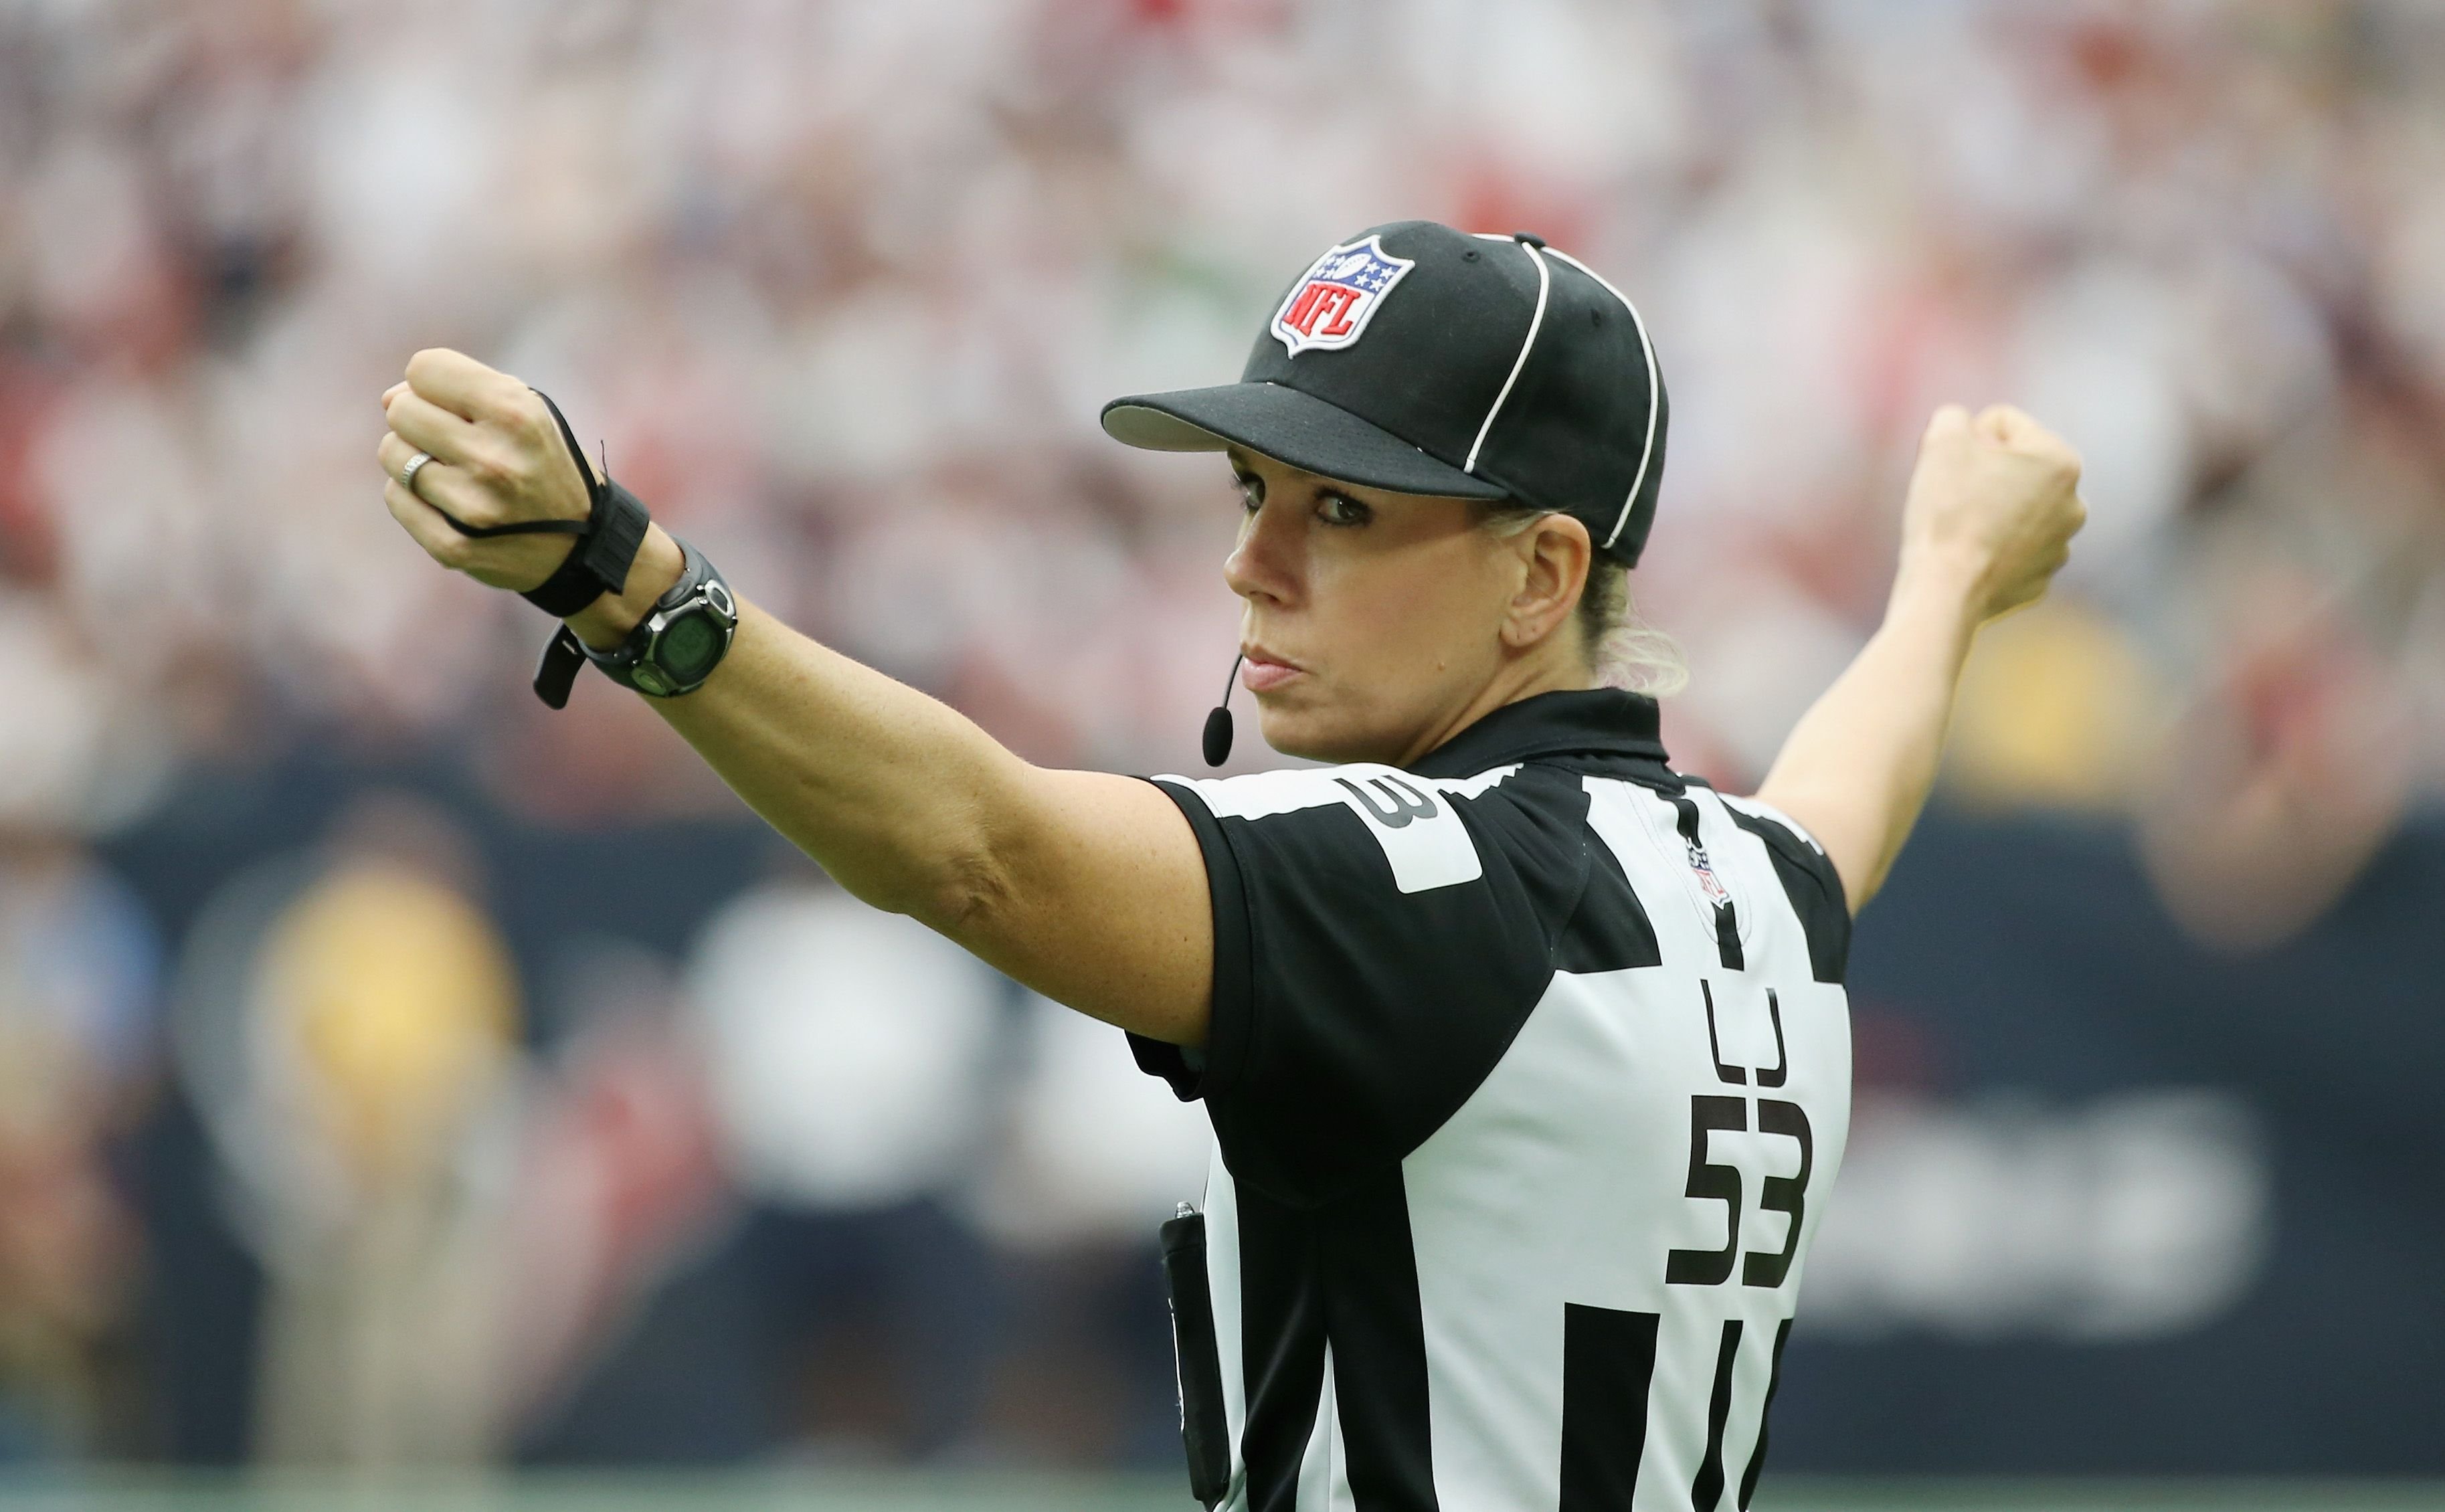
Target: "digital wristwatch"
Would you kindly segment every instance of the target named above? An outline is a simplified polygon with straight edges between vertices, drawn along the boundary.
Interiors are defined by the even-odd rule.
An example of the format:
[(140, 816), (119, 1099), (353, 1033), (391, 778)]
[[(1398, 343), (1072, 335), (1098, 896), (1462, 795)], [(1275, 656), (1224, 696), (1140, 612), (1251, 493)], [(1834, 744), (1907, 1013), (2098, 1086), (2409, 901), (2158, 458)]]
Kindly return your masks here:
[(685, 565), (681, 576), (619, 644), (605, 651), (580, 644), (586, 658), (615, 681), (652, 698), (675, 698), (700, 688), (729, 650), (738, 621), (735, 597), (709, 560), (683, 540), (673, 537), (683, 552)]

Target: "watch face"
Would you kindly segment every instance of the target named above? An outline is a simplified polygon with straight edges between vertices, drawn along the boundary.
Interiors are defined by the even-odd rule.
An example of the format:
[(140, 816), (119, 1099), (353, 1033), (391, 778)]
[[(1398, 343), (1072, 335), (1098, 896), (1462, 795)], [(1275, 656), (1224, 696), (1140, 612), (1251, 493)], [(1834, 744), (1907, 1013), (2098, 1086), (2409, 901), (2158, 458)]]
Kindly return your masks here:
[(683, 614), (665, 627), (657, 644), (653, 660), (667, 673), (674, 684), (693, 683), (706, 675), (719, 661), (724, 646), (721, 633), (711, 615), (700, 609)]

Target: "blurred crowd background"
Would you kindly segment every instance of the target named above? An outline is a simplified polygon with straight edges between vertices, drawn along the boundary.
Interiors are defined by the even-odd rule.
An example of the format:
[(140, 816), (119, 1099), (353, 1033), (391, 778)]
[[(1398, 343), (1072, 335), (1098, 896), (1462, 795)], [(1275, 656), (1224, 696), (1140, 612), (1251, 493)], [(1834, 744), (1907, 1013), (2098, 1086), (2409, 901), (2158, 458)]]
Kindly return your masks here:
[[(2445, 759), (2445, 9), (2415, 0), (2008, 4), (1618, 0), (4, 0), (0, 31), (0, 1461), (111, 1458), (342, 1464), (815, 1459), (1171, 1465), (1178, 1451), (1151, 1227), (1202, 1180), (1203, 1120), (1130, 1070), (1117, 1035), (1031, 999), (910, 924), (863, 910), (760, 830), (642, 703), (591, 678), (556, 716), (525, 689), (547, 625), (526, 606), (435, 569), (381, 507), (377, 397), (418, 346), (457, 345), (549, 389), (613, 470), (761, 605), (964, 710), (1033, 759), (1137, 771), (1189, 770), (1236, 624), (1219, 571), (1238, 506), (1219, 463), (1124, 451), (1094, 426), (1108, 397), (1228, 379), (1278, 289), (1327, 243), (1395, 217), (1541, 233), (1631, 292), (1655, 333), (1675, 420), (1639, 609), (1685, 647), (1694, 679), (1665, 714), (1678, 763), (1739, 788), (1877, 623), (1915, 434), (1938, 401), (2019, 401), (2082, 448), (2093, 520), (2054, 599), (1988, 633), (1966, 689), (1944, 793), (1959, 856), (2025, 833), (2104, 836), (2173, 948), (2245, 964), (2328, 929), (2390, 855), (2436, 868)], [(2098, 1148), (2168, 1149), (2174, 1195), (2212, 1189), (2167, 1283), (2102, 1327), (2179, 1335), (2247, 1291), (2269, 1201), (2235, 1103), (2193, 1100), (2074, 1117)], [(1828, 1235), (1829, 1316), (1861, 1330), (1985, 1326), (1892, 1302)], [(1893, 1034), (1863, 1036), (1862, 1074), (1913, 1075)]]

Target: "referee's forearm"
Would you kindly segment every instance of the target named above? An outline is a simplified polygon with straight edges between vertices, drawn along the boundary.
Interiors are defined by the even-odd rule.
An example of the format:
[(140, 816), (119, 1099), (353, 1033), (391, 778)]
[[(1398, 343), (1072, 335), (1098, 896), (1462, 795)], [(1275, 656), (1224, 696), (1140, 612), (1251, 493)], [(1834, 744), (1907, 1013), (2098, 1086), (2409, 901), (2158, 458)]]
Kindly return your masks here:
[(1787, 740), (1757, 795), (1807, 827), (1834, 862), (1855, 914), (1880, 887), (1932, 788), (1960, 673), (1976, 627), (1970, 575), (1930, 568), (1907, 574), (1896, 586), (1884, 624), (1847, 669), (1804, 715)]
[(993, 885), (989, 876), (996, 814), (1017, 806), (1017, 793), (1031, 768), (947, 705), (816, 643), (743, 600), (734, 646), (701, 689), (682, 698), (649, 701), (750, 806), (858, 898), (951, 932)]

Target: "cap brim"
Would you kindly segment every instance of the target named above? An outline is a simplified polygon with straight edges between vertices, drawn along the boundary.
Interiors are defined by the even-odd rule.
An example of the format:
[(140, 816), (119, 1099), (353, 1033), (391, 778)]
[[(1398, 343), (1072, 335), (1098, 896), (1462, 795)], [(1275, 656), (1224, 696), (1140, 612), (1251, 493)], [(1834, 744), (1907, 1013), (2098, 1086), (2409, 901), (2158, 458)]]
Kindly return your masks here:
[(1258, 382), (1121, 398), (1105, 406), (1100, 418), (1104, 430), (1115, 439), (1137, 448), (1166, 451), (1219, 451), (1235, 444), (1298, 469), (1348, 483), (1398, 493), (1485, 499), (1505, 497), (1508, 490), (1443, 461), (1365, 420), (1312, 395), (1278, 383)]

